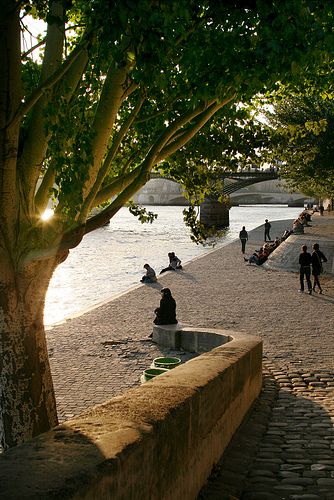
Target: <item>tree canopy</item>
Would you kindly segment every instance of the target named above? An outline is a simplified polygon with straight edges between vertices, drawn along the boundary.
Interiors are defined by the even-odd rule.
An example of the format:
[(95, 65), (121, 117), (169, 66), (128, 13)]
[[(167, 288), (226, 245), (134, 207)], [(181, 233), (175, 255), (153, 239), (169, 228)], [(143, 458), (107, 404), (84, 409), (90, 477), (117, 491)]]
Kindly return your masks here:
[(226, 165), (231, 168), (247, 169), (251, 166), (256, 166), (262, 168), (277, 168), (280, 177), (292, 191), (300, 191), (307, 195), (322, 198), (332, 198), (334, 194), (333, 137), (333, 101), (328, 98), (328, 93), (314, 93), (309, 87), (298, 94), (293, 89), (281, 87), (279, 95), (271, 95), (269, 100), (261, 98), (259, 103), (258, 99), (252, 104), (243, 110), (243, 119), (234, 122), (231, 131), (231, 144), (226, 146), (223, 155)]
[(332, 100), (313, 95), (293, 95), (276, 104), (272, 110), (266, 114), (270, 124), (269, 136), (272, 155), (279, 159), (281, 163), (281, 176), (286, 179), (291, 189), (299, 190), (307, 194), (324, 198), (334, 196), (334, 166), (333, 162), (334, 148), (334, 105)]
[[(209, 121), (216, 115), (223, 124), (225, 117), (232, 121), (238, 103), (248, 101), (259, 92), (270, 92), (279, 86), (279, 82), (296, 81), (325, 58), (333, 39), (331, 2), (306, 0), (272, 2), (251, 0), (217, 2), (213, 0), (138, 0), (36, 0), (32, 1), (0, 0), (1, 25), (0, 36), (0, 217), (1, 391), (0, 395), (2, 442), (5, 448), (45, 430), (57, 422), (56, 408), (43, 325), (45, 294), (54, 269), (81, 240), (84, 235), (106, 223), (147, 181), (153, 167), (167, 165), (166, 160), (189, 143), (204, 126), (209, 134)], [(47, 22), (46, 36), (38, 41), (42, 62), (32, 60), (33, 51), (21, 52), (21, 32), (25, 30), (25, 13)], [(186, 184), (190, 166), (181, 161), (177, 168), (177, 177)], [(41, 217), (52, 199), (54, 216), (46, 222)], [(201, 186), (205, 179), (204, 175), (194, 181)], [(92, 210), (96, 207), (103, 207), (98, 213)]]

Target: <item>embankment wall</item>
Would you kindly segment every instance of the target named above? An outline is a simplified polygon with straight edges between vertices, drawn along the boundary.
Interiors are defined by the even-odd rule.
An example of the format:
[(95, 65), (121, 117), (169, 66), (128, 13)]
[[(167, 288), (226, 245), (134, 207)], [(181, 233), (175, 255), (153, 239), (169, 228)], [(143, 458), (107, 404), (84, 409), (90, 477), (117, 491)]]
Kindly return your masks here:
[[(186, 328), (180, 332), (176, 330), (172, 341), (196, 351), (209, 350), (190, 361), (142, 385), (91, 409), (84, 414), (20, 446), (10, 449), (0, 457), (1, 499), (91, 499), (163, 500), (194, 499), (210, 474), (213, 464), (217, 462), (260, 391), (262, 384), (262, 342), (259, 338), (230, 331)], [(169, 342), (165, 332), (161, 332), (165, 342)], [(157, 339), (159, 332), (158, 328), (153, 335)]]

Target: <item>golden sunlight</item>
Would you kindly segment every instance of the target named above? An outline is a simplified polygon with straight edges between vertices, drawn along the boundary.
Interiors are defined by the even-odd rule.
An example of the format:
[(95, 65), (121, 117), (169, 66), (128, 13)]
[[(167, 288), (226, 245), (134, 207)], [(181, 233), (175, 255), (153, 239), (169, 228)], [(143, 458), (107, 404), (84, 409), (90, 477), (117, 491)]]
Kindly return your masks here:
[(54, 214), (53, 210), (49, 208), (47, 208), (44, 212), (41, 217), (42, 220), (45, 221), (49, 220)]

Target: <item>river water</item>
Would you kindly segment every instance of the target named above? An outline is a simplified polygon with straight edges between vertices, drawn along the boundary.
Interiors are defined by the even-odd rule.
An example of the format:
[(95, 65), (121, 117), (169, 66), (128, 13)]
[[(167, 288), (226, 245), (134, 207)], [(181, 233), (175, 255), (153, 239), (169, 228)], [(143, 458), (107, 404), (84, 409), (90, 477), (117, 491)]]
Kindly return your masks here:
[[(100, 303), (107, 301), (137, 284), (144, 273), (143, 265), (147, 262), (159, 273), (162, 268), (168, 265), (168, 252), (173, 251), (184, 263), (213, 249), (209, 246), (205, 247), (191, 242), (188, 229), (184, 226), (181, 206), (150, 206), (146, 209), (158, 214), (158, 219), (151, 224), (142, 224), (123, 207), (109, 224), (85, 236), (80, 245), (71, 251), (69, 257), (55, 271), (46, 297), (45, 314), (45, 324), (50, 325), (80, 313)], [(230, 225), (224, 237), (217, 243), (217, 247), (225, 245), (236, 239), (242, 226), (245, 225), (248, 231), (264, 223), (266, 217), (270, 221), (296, 218), (302, 209), (297, 207), (290, 208), (283, 205), (249, 205), (245, 206), (232, 207), (230, 211)], [(287, 228), (292, 227), (287, 223)]]

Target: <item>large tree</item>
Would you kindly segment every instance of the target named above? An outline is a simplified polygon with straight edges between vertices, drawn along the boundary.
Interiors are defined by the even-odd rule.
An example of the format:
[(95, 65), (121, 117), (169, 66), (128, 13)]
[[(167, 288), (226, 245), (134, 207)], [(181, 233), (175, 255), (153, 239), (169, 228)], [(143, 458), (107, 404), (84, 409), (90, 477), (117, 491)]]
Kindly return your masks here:
[[(4, 447), (12, 446), (55, 425), (57, 421), (56, 406), (47, 352), (43, 321), (45, 295), (54, 270), (87, 233), (99, 227), (111, 218), (149, 178), (152, 169), (187, 143), (213, 116), (236, 103), (292, 77), (291, 69), (303, 65), (307, 54), (312, 57), (323, 38), (332, 2), (303, 0), (272, 2), (250, 0), (217, 2), (212, 0), (118, 0), (38, 0), (32, 1), (0, 0), (0, 274), (0, 419), (1, 441)], [(20, 43), (24, 22), (23, 14), (28, 12), (45, 20), (48, 26), (45, 39), (40, 41), (41, 63), (30, 60), (31, 52), (22, 53)], [(41, 218), (52, 198), (55, 215), (46, 222)], [(97, 214), (92, 208), (103, 207)]]

